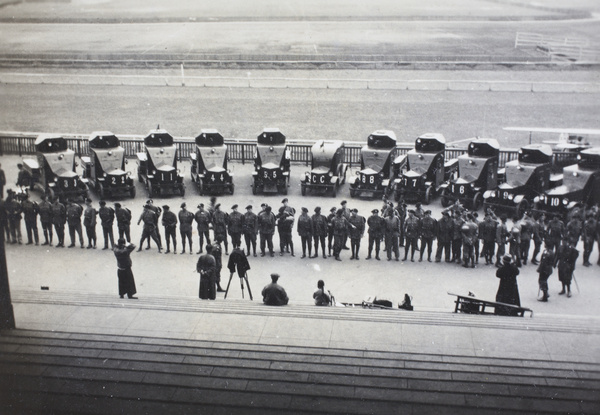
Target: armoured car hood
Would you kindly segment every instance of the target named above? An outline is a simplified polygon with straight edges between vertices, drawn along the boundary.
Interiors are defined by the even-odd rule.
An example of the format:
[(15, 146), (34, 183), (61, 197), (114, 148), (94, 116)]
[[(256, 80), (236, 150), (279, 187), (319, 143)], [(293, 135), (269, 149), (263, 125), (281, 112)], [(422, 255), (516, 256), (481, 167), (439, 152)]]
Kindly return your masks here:
[[(286, 150), (286, 145), (274, 146), (257, 146), (257, 151), (260, 157), (263, 167), (266, 167), (267, 164), (274, 164), (277, 168), (281, 163), (282, 159), (285, 154)], [(273, 166), (268, 168), (274, 168)]]
[(113, 171), (111, 170), (121, 169), (123, 162), (124, 152), (124, 148), (120, 147), (104, 149), (93, 149), (97, 157), (97, 159), (101, 166), (103, 171), (108, 172)]
[(159, 167), (157, 167), (157, 170), (163, 172), (170, 172), (175, 170), (175, 167), (171, 165), (166, 165), (164, 164)]
[(388, 149), (377, 149), (365, 146), (361, 150), (361, 154), (363, 165), (367, 168), (373, 169), (376, 173), (382, 171), (388, 159), (388, 155), (394, 150), (394, 148)]
[(53, 153), (45, 153), (43, 156), (46, 162), (50, 168), (55, 174), (60, 175), (60, 171), (68, 171), (73, 169), (74, 163), (75, 154), (73, 150), (69, 149), (61, 152)]
[(108, 175), (117, 176), (121, 176), (127, 173), (123, 170), (119, 168), (116, 169), (112, 170), (107, 172)]
[(562, 185), (552, 189), (547, 192), (548, 195), (557, 195), (569, 193), (583, 189), (589, 181), (594, 173), (593, 171), (581, 169), (578, 165), (571, 165), (573, 166), (568, 166), (563, 169), (563, 183)]
[(174, 146), (156, 147), (146, 147), (148, 153), (152, 162), (157, 169), (161, 169), (163, 166), (168, 167), (171, 171), (175, 162), (176, 151), (176, 147)]
[(62, 168), (55, 172), (55, 173), (58, 177), (65, 178), (72, 178), (77, 177), (77, 173), (74, 172), (70, 170), (67, 170)]
[(317, 167), (311, 170), (311, 173), (320, 174), (325, 174), (329, 172), (329, 171), (330, 170), (325, 167), (319, 166), (321, 167)]
[(509, 184), (513, 187), (517, 187), (525, 185), (529, 180), (536, 170), (541, 165), (537, 164), (521, 163), (515, 160), (506, 164), (505, 169), (505, 175), (507, 184)]
[(459, 178), (457, 182), (458, 184), (460, 180), (464, 181), (461, 183), (469, 183), (474, 181), (478, 179), (481, 175), (489, 159), (485, 158), (478, 158), (466, 156), (461, 156), (458, 158), (459, 166)]
[(219, 173), (227, 171), (222, 167), (216, 166), (213, 167), (209, 168), (208, 167), (207, 171), (215, 173)]
[(223, 145), (221, 146), (209, 147), (205, 147), (197, 146), (197, 150), (201, 157), (203, 162), (206, 169), (212, 171), (216, 168), (222, 168), (224, 165), (227, 152), (227, 146)]
[(469, 184), (475, 181), (477, 179), (471, 176), (467, 176), (465, 177), (460, 177), (454, 182), (457, 184)]
[(419, 175), (427, 173), (427, 172), (433, 161), (437, 155), (437, 153), (418, 153), (412, 150), (407, 153), (408, 159), (408, 165), (411, 171), (415, 171)]
[(366, 168), (362, 170), (359, 172), (366, 175), (371, 175), (379, 173), (378, 172), (370, 168)]
[(409, 178), (417, 178), (422, 176), (425, 172), (421, 173), (417, 171), (414, 170), (410, 170), (406, 172), (403, 175)]
[(272, 170), (272, 169), (276, 169), (280, 167), (280, 165), (279, 164), (271, 163), (263, 163), (262, 166), (262, 168)]

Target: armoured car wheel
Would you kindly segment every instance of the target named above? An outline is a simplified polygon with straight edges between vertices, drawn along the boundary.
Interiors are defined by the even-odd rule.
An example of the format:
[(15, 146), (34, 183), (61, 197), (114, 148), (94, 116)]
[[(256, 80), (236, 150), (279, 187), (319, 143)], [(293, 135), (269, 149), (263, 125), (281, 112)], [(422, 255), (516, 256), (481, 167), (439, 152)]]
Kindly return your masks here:
[(472, 204), (473, 206), (473, 210), (476, 211), (477, 211), (482, 204), (483, 202), (483, 198), (481, 193), (479, 192), (477, 192), (473, 198)]
[(304, 196), (306, 195), (306, 187), (305, 185), (301, 185), (301, 195)]
[(148, 195), (150, 198), (153, 197), (154, 190), (151, 182), (148, 182), (148, 183), (147, 187)]
[(129, 192), (129, 194), (131, 198), (135, 198), (136, 194), (136, 190), (135, 186), (132, 186), (132, 187)]
[(356, 190), (351, 188), (350, 190), (350, 194), (351, 198), (355, 198), (356, 196)]
[(256, 182), (253, 182), (252, 185), (252, 194), (255, 195), (257, 194), (257, 189)]
[(525, 199), (523, 200), (517, 204), (516, 209), (516, 216), (521, 217), (524, 212), (528, 210), (529, 206), (529, 202)]
[(423, 203), (426, 205), (430, 204), (431, 200), (433, 196), (433, 191), (431, 187), (428, 187), (426, 190)]
[(331, 191), (331, 197), (335, 198), (337, 194), (337, 186), (333, 185), (335, 186), (332, 186)]
[(100, 199), (104, 199), (105, 197), (105, 193), (104, 186), (100, 183), (98, 183), (97, 186), (97, 192)]
[(441, 203), (442, 207), (446, 208), (447, 207), (450, 205), (450, 201), (448, 197), (447, 196), (447, 191), (445, 188), (442, 192), (441, 197)]
[(236, 185), (232, 184), (230, 186), (230, 194), (233, 195), (234, 193), (235, 186)]
[(204, 194), (203, 184), (201, 180), (199, 179), (197, 183), (198, 194), (201, 196)]
[(138, 181), (141, 183), (143, 183), (143, 179), (142, 175), (138, 170)]
[(180, 196), (183, 196), (181, 197), (185, 196), (185, 187), (183, 186), (182, 185), (180, 189), (179, 193), (180, 191)]
[(283, 185), (280, 189), (281, 189), (280, 192), (281, 193), (284, 195), (287, 195), (288, 193), (288, 189), (287, 185)]

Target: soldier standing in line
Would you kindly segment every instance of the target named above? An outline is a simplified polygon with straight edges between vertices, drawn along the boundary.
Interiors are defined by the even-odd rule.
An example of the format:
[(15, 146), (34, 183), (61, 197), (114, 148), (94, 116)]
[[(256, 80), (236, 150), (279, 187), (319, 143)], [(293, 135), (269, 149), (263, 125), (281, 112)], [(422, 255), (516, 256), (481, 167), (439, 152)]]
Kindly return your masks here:
[(308, 209), (302, 206), (301, 211), (302, 212), (298, 220), (297, 231), (301, 238), (302, 252), (301, 258), (306, 258), (306, 252), (308, 249), (308, 257), (311, 258), (312, 256), (312, 239), (314, 231), (313, 222), (310, 216), (308, 216)]
[(26, 170), (24, 168), (23, 164), (19, 163), (17, 165), (19, 171), (17, 180), (16, 185), (20, 187), (30, 187), (31, 185), (31, 174)]
[(335, 216), (332, 221), (334, 237), (334, 241), (333, 254), (336, 260), (341, 261), (340, 256), (341, 251), (343, 248), (343, 244), (344, 238), (348, 233), (348, 229), (351, 225), (343, 214), (343, 209), (338, 209)]
[(564, 223), (556, 216), (553, 216), (548, 224), (545, 243), (547, 247), (555, 252), (555, 255), (557, 255), (562, 240), (565, 235)]
[(258, 216), (258, 227), (260, 235), (260, 243), (261, 257), (265, 257), (265, 245), (267, 245), (269, 250), (270, 256), (273, 257), (274, 256), (273, 245), (273, 236), (275, 229), (276, 220), (275, 216), (272, 212), (270, 206), (266, 205), (264, 209)]
[(581, 219), (579, 211), (576, 211), (573, 216), (571, 220), (567, 222), (566, 229), (566, 236), (572, 246), (577, 246), (578, 243), (581, 236), (583, 227), (583, 223)]
[(101, 200), (99, 203), (100, 206), (99, 211), (99, 215), (101, 223), (101, 226), (103, 230), (104, 246), (103, 250), (107, 250), (109, 241), (110, 241), (111, 249), (114, 248), (114, 242), (113, 227), (115, 216), (115, 212), (111, 207), (107, 207), (105, 201)]
[(127, 243), (131, 243), (130, 228), (131, 221), (132, 215), (130, 209), (122, 207), (120, 203), (115, 203), (115, 214), (117, 222), (118, 230), (119, 234), (119, 238), (125, 238)]
[(475, 255), (474, 244), (478, 239), (478, 227), (474, 220), (473, 214), (468, 214), (466, 222), (462, 225), (461, 232), (463, 240), (463, 267), (468, 268), (471, 263), (471, 268), (475, 268)]
[(418, 247), (418, 240), (420, 233), (420, 221), (415, 215), (415, 210), (408, 210), (408, 217), (405, 223), (405, 234), (406, 238), (405, 245), (405, 256), (402, 261), (406, 261), (408, 256), (409, 250), (411, 251), (411, 261), (414, 262), (414, 254)]
[(402, 199), (397, 203), (396, 209), (395, 207), (397, 217), (398, 217), (400, 221), (401, 229), (399, 240), (399, 247), (404, 247), (405, 243), (404, 226), (406, 220), (407, 214), (407, 206)]
[(75, 247), (75, 234), (77, 233), (79, 237), (81, 248), (84, 248), (84, 245), (82, 227), (81, 218), (83, 214), (83, 210), (82, 206), (72, 200), (68, 200), (68, 206), (66, 207), (69, 232), (71, 243), (68, 247), (71, 248)]
[(291, 256), (295, 256), (293, 247), (292, 232), (294, 221), (293, 215), (282, 206), (279, 210), (277, 224), (280, 241), (280, 256), (284, 256), (284, 252), (289, 251), (291, 252)]
[(96, 217), (98, 214), (97, 210), (93, 207), (91, 199), (86, 199), (86, 208), (83, 215), (84, 217), (83, 224), (86, 229), (86, 233), (88, 238), (88, 244), (87, 249), (96, 248), (97, 237), (96, 234), (96, 225), (97, 221)]
[(359, 259), (360, 242), (364, 234), (366, 219), (362, 216), (358, 215), (358, 209), (355, 208), (351, 210), (351, 215), (348, 220), (350, 225), (349, 230), (349, 234), (351, 245), (351, 249), (352, 255), (350, 259), (360, 260)]
[[(474, 240), (473, 246), (474, 248), (474, 256), (475, 264), (478, 264), (478, 260), (480, 256), (480, 250), (479, 237)], [(478, 219), (478, 212), (474, 212), (472, 213), (473, 221), (478, 228), (478, 230), (477, 234), (479, 235), (479, 226), (480, 222)]]
[(548, 290), (548, 280), (553, 271), (553, 267), (555, 255), (552, 249), (546, 249), (542, 254), (541, 261), (537, 269), (539, 276), (538, 280), (539, 288), (543, 292), (543, 297), (537, 301), (547, 302), (549, 297)]
[(199, 251), (196, 253), (199, 254), (203, 252), (204, 238), (206, 238), (206, 242), (209, 246), (211, 244), (209, 232), (210, 225), (211, 221), (211, 217), (209, 212), (204, 209), (204, 204), (200, 203), (197, 207), (198, 209), (195, 215), (195, 220), (197, 224), (197, 228), (199, 239)]
[(545, 233), (545, 215), (541, 214), (539, 218), (533, 221), (533, 233), (534, 249), (531, 261), (531, 263), (535, 265), (539, 265), (537, 258), (537, 256), (540, 252)]
[(48, 201), (48, 197), (46, 195), (42, 195), (42, 200), (38, 207), (40, 219), (45, 241), (42, 245), (47, 245), (52, 246), (53, 232), (52, 228), (53, 224), (52, 213), (52, 204)]
[(506, 226), (507, 218), (505, 214), (500, 217), (500, 222), (497, 226), (496, 231), (496, 242), (497, 246), (496, 259), (495, 267), (501, 267), (501, 261), (505, 254), (505, 248), (507, 241), (509, 235), (507, 225)]
[[(287, 198), (282, 199), (282, 206), (280, 207), (278, 215), (275, 216), (278, 220), (282, 217), (288, 218), (292, 216), (292, 222), (296, 212), (295, 208), (289, 206), (289, 202)], [(280, 240), (289, 238), (291, 242), (292, 234), (293, 223), (289, 227), (289, 233), (282, 236), (281, 232), (281, 228), (279, 228), (279, 221), (278, 224), (278, 229)], [(289, 243), (286, 242), (284, 248), (285, 248), (285, 252), (290, 253), (290, 248)], [(283, 229), (286, 233), (288, 227), (284, 225)]]
[(252, 212), (253, 206), (249, 204), (246, 208), (246, 212), (244, 215), (242, 223), (242, 228), (248, 257), (252, 247), (253, 256), (256, 257), (257, 256), (256, 251), (258, 228), (258, 216)]
[(52, 214), (53, 222), (58, 241), (57, 248), (64, 248), (64, 236), (65, 238), (64, 228), (67, 220), (66, 209), (64, 205), (59, 200), (58, 196), (56, 196), (52, 205)]
[[(158, 251), (160, 254), (162, 250), (161, 243), (156, 230), (157, 226), (157, 213), (151, 208), (149, 204), (146, 204), (142, 213), (137, 223), (139, 225), (142, 221), (144, 222), (142, 234), (140, 241), (140, 244), (137, 251), (141, 251), (143, 244), (144, 240), (152, 238), (156, 243), (158, 247)], [(146, 249), (147, 251), (149, 248), (149, 241)]]
[(425, 213), (423, 209), (422, 210), (422, 206), (421, 202), (417, 202), (415, 205), (414, 214), (419, 220), (423, 219)]
[(228, 214), (220, 210), (221, 204), (217, 203), (214, 207), (214, 211), (212, 214), (212, 219), (214, 236), (215, 240), (218, 238), (224, 243), (226, 256), (228, 253), (227, 228), (228, 224)]
[(444, 251), (445, 257), (445, 262), (451, 262), (451, 247), (453, 231), (453, 223), (448, 210), (444, 210), (442, 213), (442, 218), (438, 222), (438, 231), (436, 257), (435, 262), (441, 262), (442, 254)]
[(378, 215), (379, 211), (378, 209), (373, 209), (372, 214), (367, 220), (369, 240), (368, 245), (368, 253), (367, 260), (371, 259), (371, 255), (374, 244), (375, 248), (376, 259), (380, 260), (379, 254), (380, 250), (380, 244), (385, 232), (385, 222), (383, 218)]
[(37, 225), (37, 216), (39, 211), (38, 204), (30, 199), (28, 194), (25, 192), (25, 197), (22, 203), (22, 207), (26, 229), (27, 238), (28, 240), (27, 245), (31, 245), (35, 240), (35, 245), (39, 245), (39, 237)]
[(583, 225), (582, 237), (584, 242), (583, 265), (587, 267), (591, 266), (589, 260), (591, 253), (593, 250), (594, 241), (596, 236), (596, 230), (598, 225), (596, 220), (591, 210), (587, 215), (587, 217)]
[(521, 235), (520, 254), (524, 265), (526, 265), (529, 254), (530, 247), (532, 238), (533, 238), (534, 224), (532, 220), (527, 213), (524, 213), (521, 222), (520, 220)]
[(17, 244), (22, 244), (21, 224), (22, 215), (22, 208), (21, 204), (17, 198), (15, 192), (11, 189), (7, 189), (7, 196), (5, 204), (5, 208), (7, 215), (8, 223), (8, 227), (11, 239), (12, 244), (19, 243)]
[(185, 202), (181, 204), (181, 209), (178, 215), (179, 219), (180, 233), (182, 241), (182, 254), (184, 254), (186, 245), (186, 238), (188, 240), (189, 250), (190, 255), (194, 254), (193, 253), (192, 229), (192, 225), (195, 219), (195, 215), (186, 209), (186, 204)]
[(392, 259), (392, 252), (394, 253), (396, 261), (399, 261), (400, 254), (399, 251), (400, 222), (399, 218), (396, 217), (394, 209), (387, 209), (387, 215), (384, 219), (385, 227), (385, 245), (388, 262)]
[[(146, 204), (147, 208), (151, 210), (154, 213), (155, 227), (154, 227), (156, 235), (158, 241), (161, 242), (161, 237), (160, 233), (159, 220), (162, 213), (162, 209), (158, 206), (154, 206), (152, 199), (147, 199)], [(150, 236), (147, 239), (147, 245), (146, 250), (150, 250)], [(162, 246), (160, 242), (159, 246)]]
[(233, 249), (240, 248), (241, 244), (241, 237), (243, 229), (243, 223), (244, 217), (238, 210), (238, 206), (239, 205), (235, 204), (231, 207), (232, 211), (229, 215), (228, 231), (232, 241), (232, 245)]
[[(347, 221), (350, 217), (351, 212), (349, 208), (347, 208), (347, 202), (348, 201), (344, 200), (340, 203), (341, 206), (342, 214)], [(347, 245), (348, 233), (347, 231), (343, 238), (342, 247), (342, 249), (348, 250), (349, 248)]]
[(509, 236), (509, 254), (513, 257), (513, 261), (516, 261), (516, 266), (521, 268), (521, 255), (520, 251), (521, 245), (521, 230), (519, 222), (517, 217), (513, 217), (513, 225), (510, 231)]
[(572, 245), (570, 240), (565, 240), (561, 246), (558, 255), (558, 276), (559, 280), (562, 284), (562, 290), (558, 293), (561, 295), (567, 294), (567, 297), (571, 297), (570, 285), (572, 280), (576, 262), (580, 252)]
[(314, 232), (313, 236), (314, 240), (315, 254), (313, 258), (319, 257), (319, 242), (321, 245), (321, 247), (324, 260), (327, 258), (326, 251), (326, 240), (328, 232), (328, 225), (327, 218), (321, 214), (321, 208), (317, 206), (314, 210), (315, 214), (312, 217), (313, 226)]
[(333, 222), (332, 222), (336, 215), (337, 208), (333, 206), (330, 210), (330, 214), (327, 216), (328, 230), (328, 256), (331, 257), (332, 250), (333, 244), (334, 233), (333, 232)]
[(486, 213), (484, 219), (481, 223), (479, 227), (479, 236), (483, 241), (483, 247), (482, 251), (487, 265), (493, 264), (494, 248), (495, 243), (496, 239), (496, 232), (498, 224), (492, 217), (489, 213)]
[[(165, 254), (170, 253), (170, 243), (172, 239), (174, 249), (172, 253), (177, 254), (177, 250), (176, 231), (178, 221), (177, 216), (174, 212), (170, 211), (170, 208), (167, 204), (162, 206), (163, 212), (161, 221), (163, 226), (164, 226), (165, 234), (166, 249)], [(183, 244), (184, 248), (185, 248), (185, 243)]]
[(453, 224), (452, 247), (453, 256), (452, 257), (452, 262), (456, 262), (457, 264), (461, 264), (461, 260), (462, 238), (461, 229), (465, 221), (463, 220), (461, 211), (459, 209), (455, 209), (454, 212)]
[(437, 238), (437, 226), (438, 228), (437, 220), (431, 217), (431, 210), (427, 210), (424, 212), (424, 216), (421, 222), (421, 248), (419, 262), (422, 262), (426, 246), (427, 248), (428, 262), (432, 262), (431, 257), (433, 244), (433, 240)]

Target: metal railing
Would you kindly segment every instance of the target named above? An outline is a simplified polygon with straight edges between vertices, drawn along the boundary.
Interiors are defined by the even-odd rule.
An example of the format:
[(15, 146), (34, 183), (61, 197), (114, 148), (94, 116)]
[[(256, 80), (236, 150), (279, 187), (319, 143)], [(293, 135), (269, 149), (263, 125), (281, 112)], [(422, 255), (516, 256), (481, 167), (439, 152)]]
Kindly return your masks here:
[[(0, 155), (13, 154), (21, 156), (35, 153), (35, 147), (34, 143), (39, 133), (0, 133)], [(224, 139), (228, 147), (228, 160), (244, 163), (253, 162), (257, 141), (249, 139)], [(291, 155), (291, 162), (310, 165), (312, 142), (288, 140), (288, 145)], [(136, 154), (144, 151), (143, 136), (128, 135), (119, 137), (121, 146), (125, 149), (125, 156), (132, 159)], [(88, 155), (89, 149), (87, 136), (74, 134), (70, 135), (62, 134), (68, 144), (69, 148), (73, 149), (78, 156)], [(177, 147), (179, 161), (188, 160), (195, 149), (194, 139), (189, 137), (177, 137), (174, 141)], [(360, 153), (363, 143), (345, 142), (344, 162), (352, 166), (360, 165)], [(575, 163), (576, 159), (576, 153), (554, 153), (554, 162), (555, 168)], [(507, 162), (517, 158), (518, 150), (514, 149), (502, 149), (499, 155), (499, 167), (504, 167)], [(455, 158), (464, 153), (467, 149), (446, 149), (445, 155), (447, 160)], [(394, 157), (405, 154), (414, 147), (406, 144), (397, 145)]]

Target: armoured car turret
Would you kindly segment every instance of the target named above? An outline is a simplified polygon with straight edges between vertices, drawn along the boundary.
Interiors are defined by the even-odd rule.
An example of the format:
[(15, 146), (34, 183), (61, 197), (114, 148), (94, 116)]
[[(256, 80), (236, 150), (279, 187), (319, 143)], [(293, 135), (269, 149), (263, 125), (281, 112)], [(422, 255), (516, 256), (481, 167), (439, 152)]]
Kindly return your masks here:
[(287, 194), (289, 182), (291, 156), (286, 144), (286, 137), (276, 128), (265, 128), (261, 134), (257, 136), (257, 143), (255, 157), (252, 187), (253, 194), (257, 194), (260, 191), (264, 193), (278, 193)]
[(215, 129), (204, 129), (195, 139), (196, 147), (196, 151), (191, 154), (191, 160), (192, 164), (191, 173), (191, 179), (196, 185), (200, 196), (206, 193), (215, 194), (234, 193), (233, 174), (227, 169), (228, 157), (228, 149), (224, 142), (223, 136)]
[(330, 141), (318, 140), (311, 148), (311, 170), (306, 172), (301, 182), (301, 192), (304, 196), (307, 190), (315, 191), (330, 192), (331, 196), (335, 197), (337, 193), (337, 189), (345, 182), (348, 165), (343, 162), (344, 156), (344, 143), (341, 141)]
[(350, 184), (350, 197), (359, 197), (364, 196), (381, 198), (389, 184), (392, 169), (391, 162), (396, 152), (396, 137), (393, 131), (385, 130), (378, 130), (368, 136), (367, 143), (361, 150), (361, 168), (358, 172), (354, 182)]

